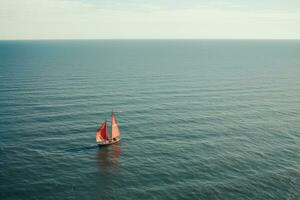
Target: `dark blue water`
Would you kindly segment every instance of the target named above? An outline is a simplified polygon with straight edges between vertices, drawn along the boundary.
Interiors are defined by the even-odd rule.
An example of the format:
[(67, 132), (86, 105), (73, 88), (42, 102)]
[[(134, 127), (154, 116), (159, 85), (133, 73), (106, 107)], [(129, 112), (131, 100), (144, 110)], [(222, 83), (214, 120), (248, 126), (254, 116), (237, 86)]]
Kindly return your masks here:
[[(93, 40), (89, 41), (0, 41), (0, 200), (29, 199), (217, 199), (223, 200), (240, 199), (292, 199), (300, 199), (300, 41), (294, 40), (256, 40)], [(116, 112), (122, 134), (121, 144), (99, 149), (95, 144), (95, 132), (102, 119), (109, 119), (112, 109)]]

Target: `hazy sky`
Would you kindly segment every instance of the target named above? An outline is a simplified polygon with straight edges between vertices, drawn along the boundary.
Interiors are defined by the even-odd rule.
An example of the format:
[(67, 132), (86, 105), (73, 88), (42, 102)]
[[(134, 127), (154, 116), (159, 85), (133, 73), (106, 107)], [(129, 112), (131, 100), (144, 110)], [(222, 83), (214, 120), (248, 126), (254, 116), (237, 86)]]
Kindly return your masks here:
[(101, 39), (118, 38), (259, 38), (282, 39), (300, 39), (300, 0), (181, 0), (183, 1), (169, 0), (0, 0), (0, 39), (88, 39), (97, 38)]

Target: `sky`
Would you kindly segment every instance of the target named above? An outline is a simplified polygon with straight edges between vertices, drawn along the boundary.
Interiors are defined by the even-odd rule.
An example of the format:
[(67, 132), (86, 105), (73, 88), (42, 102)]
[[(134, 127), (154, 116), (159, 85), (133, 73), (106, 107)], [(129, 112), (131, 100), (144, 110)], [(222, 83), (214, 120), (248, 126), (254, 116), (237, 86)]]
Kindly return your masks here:
[(0, 40), (31, 39), (147, 39), (175, 39), (179, 38), (192, 39), (300, 39), (300, 0), (181, 0), (70, 0), (0, 0)]

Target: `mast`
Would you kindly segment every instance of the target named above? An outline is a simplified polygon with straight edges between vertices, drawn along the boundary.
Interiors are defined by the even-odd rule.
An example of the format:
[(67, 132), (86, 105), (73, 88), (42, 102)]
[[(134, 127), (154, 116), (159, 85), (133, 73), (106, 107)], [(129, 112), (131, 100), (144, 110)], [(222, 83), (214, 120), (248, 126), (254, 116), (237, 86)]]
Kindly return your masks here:
[[(105, 143), (108, 142), (109, 138), (108, 137), (108, 129), (106, 124), (105, 128), (106, 126), (106, 131), (105, 129), (106, 134), (106, 138)], [(106, 123), (106, 120), (105, 121)]]

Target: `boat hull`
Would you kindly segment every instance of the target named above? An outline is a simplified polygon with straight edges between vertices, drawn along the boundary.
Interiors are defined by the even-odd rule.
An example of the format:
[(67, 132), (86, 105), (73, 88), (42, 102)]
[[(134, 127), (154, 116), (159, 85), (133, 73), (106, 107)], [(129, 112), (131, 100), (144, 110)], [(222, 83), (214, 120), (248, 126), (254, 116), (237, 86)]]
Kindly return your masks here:
[(106, 143), (101, 143), (97, 142), (98, 146), (106, 146), (114, 144), (119, 142), (120, 140), (120, 138), (119, 138), (115, 140), (111, 140)]

